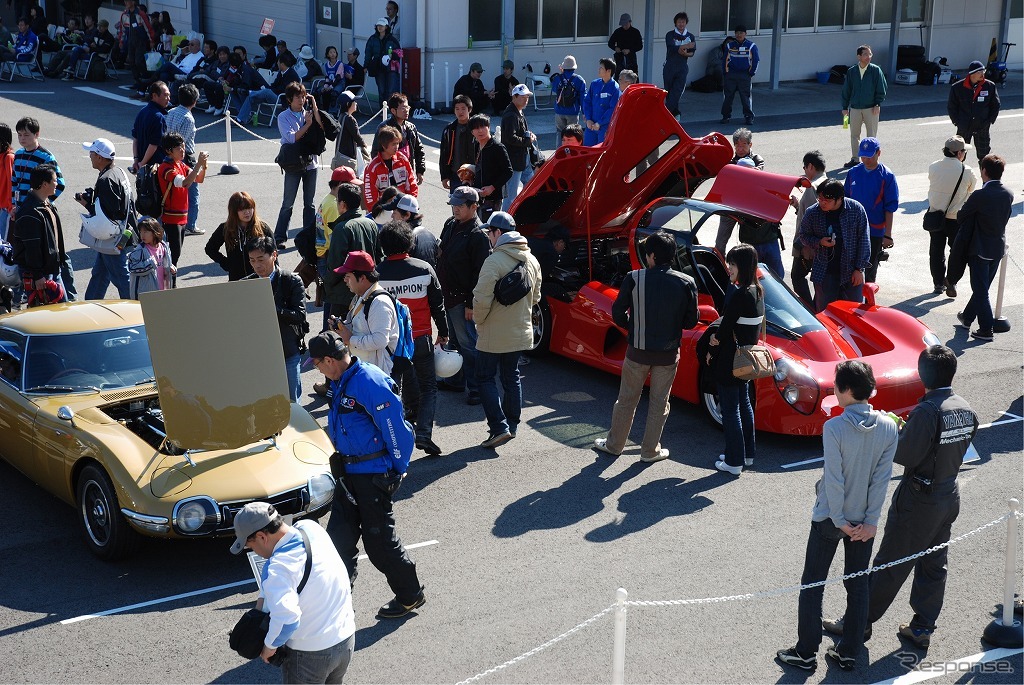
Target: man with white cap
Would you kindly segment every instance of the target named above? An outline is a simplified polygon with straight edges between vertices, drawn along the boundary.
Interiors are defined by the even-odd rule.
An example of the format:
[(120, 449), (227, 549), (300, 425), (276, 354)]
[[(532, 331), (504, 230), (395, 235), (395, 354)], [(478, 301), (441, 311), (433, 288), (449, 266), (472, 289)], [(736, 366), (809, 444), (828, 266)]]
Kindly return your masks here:
[(985, 78), (985, 65), (980, 61), (972, 61), (968, 68), (968, 77), (952, 84), (947, 105), (948, 113), (952, 122), (957, 129), (957, 134), (963, 138), (966, 144), (974, 140), (978, 160), (983, 159), (991, 151), (989, 128), (995, 122), (1000, 110), (1000, 98), (995, 84)]
[(520, 84), (512, 89), (512, 102), (503, 113), (501, 121), (501, 140), (507, 151), (512, 165), (513, 174), (506, 184), (502, 206), (502, 211), (507, 211), (515, 198), (532, 177), (534, 172), (530, 153), (536, 142), (536, 135), (529, 130), (527, 121), (523, 112), (532, 93), (525, 84)]
[(237, 555), (248, 549), (267, 560), (261, 571), (261, 592), (256, 606), (270, 614), (269, 628), (260, 657), (267, 664), (283, 645), (289, 648), (281, 663), (283, 683), (342, 683), (353, 653), (355, 628), (349, 575), (329, 534), (314, 521), (303, 520), (293, 526), (286, 524), (272, 504), (252, 501), (236, 514), (233, 522), (236, 539), (229, 551)]
[[(99, 173), (92, 192), (77, 193), (74, 198), (93, 215), (97, 206), (107, 218), (120, 224), (123, 230), (129, 227), (133, 232), (137, 229), (132, 188), (126, 172), (115, 165), (115, 147), (109, 139), (99, 138), (91, 142), (85, 142), (81, 145), (89, 154), (90, 163)], [(104, 299), (108, 286), (112, 283), (122, 299), (129, 299), (129, 273), (127, 267), (128, 249), (119, 249), (113, 255), (97, 251), (90, 281), (84, 296), (86, 300)]]

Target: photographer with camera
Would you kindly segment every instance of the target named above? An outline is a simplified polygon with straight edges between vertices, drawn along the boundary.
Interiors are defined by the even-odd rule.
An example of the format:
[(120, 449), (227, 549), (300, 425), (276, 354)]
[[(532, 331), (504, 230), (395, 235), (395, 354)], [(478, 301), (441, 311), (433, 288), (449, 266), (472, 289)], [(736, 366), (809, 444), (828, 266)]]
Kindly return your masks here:
[(377, 617), (382, 619), (399, 618), (425, 604), (424, 588), (420, 585), (415, 564), (409, 557), (396, 531), (392, 499), (407, 471), (414, 444), (413, 429), (403, 418), (404, 410), (393, 379), (377, 367), (352, 356), (342, 337), (333, 331), (326, 331), (308, 341), (309, 355), (315, 367), (326, 376), (331, 387), (327, 432), (336, 450), (330, 460), (332, 472), (339, 484), (327, 528), (354, 584), (357, 574), (358, 543), (361, 536), (369, 561), (383, 573), (396, 597), (378, 610)]
[[(93, 216), (101, 214), (111, 221), (119, 224), (121, 236), (109, 250), (98, 245), (93, 248), (96, 255), (91, 277), (84, 296), (86, 300), (104, 300), (109, 284), (113, 284), (121, 299), (129, 299), (130, 294), (127, 262), (131, 244), (136, 242), (137, 228), (132, 186), (126, 171), (115, 164), (115, 147), (109, 139), (101, 138), (81, 144), (88, 153), (92, 167), (100, 172), (94, 186), (74, 195), (75, 199)], [(125, 232), (130, 229), (131, 237)]]
[(871, 245), (867, 215), (859, 202), (845, 196), (843, 184), (835, 179), (826, 179), (816, 189), (818, 201), (805, 212), (799, 231), (799, 241), (806, 253), (805, 258), (812, 258), (811, 280), (815, 287), (815, 310), (821, 312), (833, 301), (846, 300), (859, 303), (863, 301), (864, 275), (871, 263)]
[(846, 196), (860, 203), (866, 212), (870, 231), (871, 262), (864, 274), (864, 282), (875, 283), (879, 262), (888, 261), (889, 255), (886, 251), (894, 246), (892, 235), (894, 215), (899, 205), (899, 191), (896, 178), (892, 171), (879, 161), (881, 146), (879, 140), (873, 137), (861, 139), (858, 151), (861, 162), (849, 170), (844, 186)]

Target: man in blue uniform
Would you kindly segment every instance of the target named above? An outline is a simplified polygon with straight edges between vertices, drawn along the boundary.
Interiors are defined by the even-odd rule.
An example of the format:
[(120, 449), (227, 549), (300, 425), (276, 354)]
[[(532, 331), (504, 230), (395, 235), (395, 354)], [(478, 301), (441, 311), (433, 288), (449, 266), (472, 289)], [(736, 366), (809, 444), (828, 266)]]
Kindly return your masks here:
[(401, 399), (395, 394), (395, 382), (381, 370), (352, 356), (340, 336), (331, 330), (310, 339), (308, 349), (313, 363), (329, 380), (332, 392), (327, 431), (337, 451), (331, 458), (331, 469), (339, 484), (327, 529), (345, 564), (353, 583), (356, 578), (357, 544), (361, 536), (367, 557), (383, 573), (396, 597), (378, 610), (377, 618), (399, 618), (425, 604), (424, 588), (420, 585), (414, 564), (396, 533), (391, 500), (407, 471), (414, 443), (412, 427), (404, 421)]
[(722, 118), (720, 123), (729, 123), (731, 117), (734, 96), (738, 93), (745, 118), (745, 125), (752, 125), (755, 116), (752, 110), (751, 81), (756, 72), (759, 61), (759, 53), (757, 45), (746, 38), (746, 26), (736, 25), (734, 39), (727, 41), (723, 50), (724, 96), (722, 108)]
[(688, 59), (694, 56), (696, 45), (696, 40), (693, 34), (687, 30), (688, 16), (685, 12), (680, 12), (675, 15), (673, 20), (675, 28), (667, 33), (665, 40), (667, 53), (663, 69), (663, 78), (667, 95), (665, 103), (672, 116), (680, 115), (679, 102), (685, 90), (688, 73)]
[(861, 140), (858, 151), (860, 163), (849, 171), (844, 184), (845, 195), (861, 204), (867, 214), (870, 231), (871, 255), (871, 264), (865, 273), (865, 282), (875, 283), (882, 250), (891, 248), (894, 244), (892, 236), (894, 214), (899, 204), (899, 191), (896, 178), (892, 171), (878, 161), (882, 150), (877, 138), (869, 137)]
[(613, 79), (615, 64), (610, 58), (601, 58), (599, 62), (598, 73), (600, 77), (592, 81), (583, 100), (583, 109), (586, 125), (586, 129), (584, 133), (584, 145), (591, 146), (603, 142), (620, 94), (618, 85)]

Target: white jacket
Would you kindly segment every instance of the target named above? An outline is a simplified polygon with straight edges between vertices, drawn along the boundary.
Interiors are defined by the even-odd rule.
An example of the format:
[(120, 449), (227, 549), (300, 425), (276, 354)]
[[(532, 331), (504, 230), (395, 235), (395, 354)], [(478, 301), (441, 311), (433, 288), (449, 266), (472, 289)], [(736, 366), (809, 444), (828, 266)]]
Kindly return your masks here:
[[(354, 298), (345, 320), (353, 334), (348, 345), (352, 355), (365, 362), (372, 363), (390, 376), (394, 364), (388, 349), (395, 351), (399, 336), (397, 314), (391, 300), (379, 283), (376, 283), (360, 297)], [(368, 319), (363, 310), (365, 301), (372, 296), (376, 290), (384, 294), (374, 296), (370, 305)]]
[[(928, 197), (929, 210), (942, 211), (949, 205), (946, 218), (956, 220), (959, 211), (977, 185), (977, 178), (974, 171), (969, 165), (963, 164), (954, 158), (946, 157), (930, 164), (928, 171), (929, 185)], [(950, 201), (961, 171), (962, 166), (964, 171), (962, 180), (954, 198)]]

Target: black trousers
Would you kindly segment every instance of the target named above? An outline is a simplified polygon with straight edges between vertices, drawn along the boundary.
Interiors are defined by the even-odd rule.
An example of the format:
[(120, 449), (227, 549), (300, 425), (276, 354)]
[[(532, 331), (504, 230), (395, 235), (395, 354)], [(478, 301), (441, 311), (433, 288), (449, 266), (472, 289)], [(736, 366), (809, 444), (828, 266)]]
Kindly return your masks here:
[(373, 483), (374, 474), (345, 474), (341, 479), (351, 495), (351, 499), (341, 490), (336, 491), (329, 522), (326, 529), (345, 564), (353, 586), (357, 575), (358, 541), (362, 538), (364, 549), (370, 561), (386, 578), (391, 589), (402, 603), (412, 605), (419, 596), (421, 589), (414, 562), (410, 559), (396, 531), (392, 505), (392, 496)]
[(800, 256), (797, 255), (793, 257), (792, 265), (790, 271), (790, 275), (793, 288), (797, 295), (803, 299), (810, 307), (814, 308), (814, 299), (811, 294), (808, 282), (808, 277), (811, 272), (811, 266), (812, 262), (806, 261)]
[(864, 275), (865, 283), (875, 283), (876, 279), (879, 262), (878, 257), (882, 250), (882, 244), (883, 236), (870, 236), (870, 252), (871, 262)]
[(932, 280), (935, 288), (942, 288), (946, 277), (946, 247), (952, 248), (958, 229), (958, 221), (945, 218), (944, 223), (944, 228), (937, 231), (930, 232), (929, 255), (929, 263)]
[(403, 406), (406, 411), (407, 420), (414, 424), (416, 439), (431, 439), (434, 419), (436, 411), (437, 390), (437, 381), (434, 363), (432, 336), (424, 335), (414, 339), (414, 351), (411, 363), (399, 365), (397, 360), (391, 376), (400, 387)]
[(991, 151), (990, 128), (990, 124), (986, 123), (981, 125), (976, 124), (972, 126), (958, 127), (957, 134), (964, 138), (965, 142), (971, 143), (973, 137), (978, 160), (982, 159)]
[[(929, 494), (917, 490), (912, 482), (903, 479), (895, 491), (882, 537), (873, 565), (877, 566), (912, 555), (929, 548), (947, 542), (950, 538), (952, 525), (959, 513), (960, 497), (955, 482), (936, 492)], [(911, 624), (912, 628), (933, 630), (943, 604), (947, 572), (947, 547), (920, 558), (914, 563), (908, 562), (871, 574), (868, 622), (873, 623), (884, 615), (912, 571), (914, 575), (909, 604), (915, 613)]]

